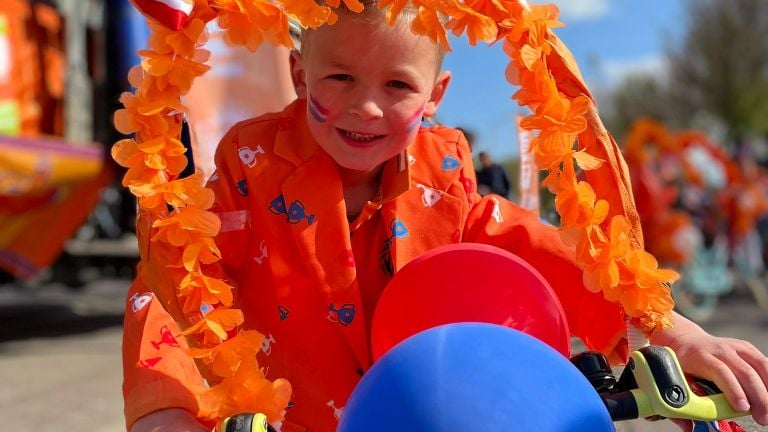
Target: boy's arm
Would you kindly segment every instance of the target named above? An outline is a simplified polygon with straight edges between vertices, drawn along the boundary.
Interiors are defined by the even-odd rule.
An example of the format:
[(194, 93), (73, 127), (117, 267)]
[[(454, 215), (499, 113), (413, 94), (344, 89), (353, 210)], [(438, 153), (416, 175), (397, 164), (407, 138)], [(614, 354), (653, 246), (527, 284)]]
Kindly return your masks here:
[(589, 349), (603, 352), (614, 362), (623, 361), (627, 353), (625, 337), (626, 325), (623, 312), (619, 306), (604, 299), (601, 293), (592, 293), (585, 288), (582, 281), (582, 270), (573, 262), (573, 251), (564, 245), (557, 230), (553, 227), (545, 225), (533, 214), (498, 196), (490, 195), (478, 200), (469, 213), (462, 241), (489, 244), (510, 251), (530, 263), (549, 283), (563, 306), (571, 333), (581, 339)]
[(715, 382), (725, 395), (732, 406), (739, 411), (752, 410), (752, 416), (760, 425), (768, 425), (768, 360), (760, 351), (747, 341), (736, 339), (717, 337), (709, 334), (696, 324), (677, 313), (673, 313), (674, 327), (652, 336), (652, 343), (668, 346), (674, 350), (682, 367), (686, 373)]
[(210, 432), (212, 428), (199, 423), (191, 413), (182, 409), (174, 408), (170, 408), (154, 412), (138, 420), (131, 428), (129, 432)]
[(481, 197), (471, 185), (478, 184), (469, 147), (463, 134), (459, 133), (456, 142), (456, 151), (462, 165), (460, 179), (463, 190), (467, 191), (468, 213), (463, 232), (462, 241), (488, 244), (510, 251), (530, 263), (549, 282), (559, 299), (566, 314), (571, 333), (581, 339), (589, 349), (603, 352), (614, 362), (624, 361), (628, 353), (625, 339), (626, 327), (623, 311), (619, 306), (604, 299), (601, 293), (590, 293), (583, 285), (582, 272), (573, 259), (574, 251), (564, 245), (556, 228), (542, 224), (536, 215), (499, 196), (492, 195)]
[[(141, 417), (156, 411), (168, 408), (181, 408), (193, 414), (198, 413), (196, 393), (204, 387), (204, 381), (193, 360), (186, 353), (187, 344), (177, 324), (165, 310), (142, 279), (138, 277), (128, 294), (123, 340), (124, 399), (126, 421), (128, 428)], [(222, 254), (222, 260), (214, 266), (205, 270), (213, 275), (235, 274), (239, 266), (249, 224), (247, 200), (236, 191), (237, 182), (244, 178), (237, 154), (237, 131), (233, 128), (222, 140), (217, 151), (216, 160), (217, 172), (208, 184), (215, 194), (215, 202), (210, 210), (222, 218), (222, 229), (215, 241)], [(142, 308), (134, 312), (135, 306), (144, 304)]]
[(123, 384), (124, 410), (127, 428), (130, 429), (137, 420), (150, 413), (168, 408), (180, 408), (192, 413), (197, 413), (198, 409), (195, 393), (204, 387), (203, 379), (191, 357), (186, 354), (187, 344), (180, 332), (178, 326), (142, 281), (138, 278), (129, 290), (124, 321), (123, 346)]

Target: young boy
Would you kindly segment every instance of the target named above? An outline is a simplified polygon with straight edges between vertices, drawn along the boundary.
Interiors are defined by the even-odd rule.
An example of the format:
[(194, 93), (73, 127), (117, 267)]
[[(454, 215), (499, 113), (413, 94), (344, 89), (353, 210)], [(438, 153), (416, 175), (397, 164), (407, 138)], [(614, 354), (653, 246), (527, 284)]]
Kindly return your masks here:
[[(470, 153), (463, 135), (451, 128), (422, 126), (421, 119), (435, 114), (449, 84), (451, 74), (440, 69), (442, 53), (429, 39), (417, 36), (408, 29), (407, 11), (392, 28), (386, 26), (382, 13), (372, 4), (360, 15), (340, 11), (339, 23), (305, 33), (300, 54), (295, 53), (290, 61), (298, 99), (282, 112), (238, 123), (223, 140), (217, 152), (217, 173), (210, 181), (218, 199), (214, 209), (223, 222), (218, 239), (223, 268), (238, 291), (236, 303), (245, 312), (245, 327), (255, 329), (267, 336), (260, 357), (271, 378), (286, 377), (293, 386), (293, 398), (282, 431), (334, 431), (346, 399), (371, 362), (368, 343), (368, 324), (380, 293), (395, 272), (413, 258), (437, 246), (457, 242), (481, 242), (503, 247), (527, 260), (545, 276), (561, 298), (572, 331), (591, 348), (620, 353), (624, 318), (618, 307), (581, 287), (581, 274), (555, 230), (541, 225), (536, 218), (501, 198), (478, 196)], [(183, 353), (184, 343), (173, 338), (178, 329), (156, 300), (146, 303), (148, 288), (139, 280), (128, 294), (136, 307), (127, 311), (124, 346), (126, 420), (132, 431), (209, 431), (195, 419), (197, 407), (192, 390), (204, 384), (192, 361)], [(654, 342), (672, 345), (687, 371), (716, 381), (740, 410), (751, 407), (758, 422), (768, 424), (767, 360), (747, 342), (716, 338), (677, 315), (675, 328), (660, 334)]]

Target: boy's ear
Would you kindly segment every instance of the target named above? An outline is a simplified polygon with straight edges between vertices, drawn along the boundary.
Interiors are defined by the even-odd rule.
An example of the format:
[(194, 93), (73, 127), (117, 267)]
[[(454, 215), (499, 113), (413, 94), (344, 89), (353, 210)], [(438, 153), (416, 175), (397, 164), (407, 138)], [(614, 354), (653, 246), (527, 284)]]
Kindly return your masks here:
[(296, 93), (299, 99), (306, 99), (307, 95), (305, 70), (303, 66), (301, 55), (297, 50), (292, 50), (289, 58), (292, 82)]
[(437, 78), (428, 102), (427, 102), (424, 113), (425, 116), (434, 116), (436, 113), (438, 108), (442, 101), (451, 79), (451, 73), (448, 71), (441, 71)]

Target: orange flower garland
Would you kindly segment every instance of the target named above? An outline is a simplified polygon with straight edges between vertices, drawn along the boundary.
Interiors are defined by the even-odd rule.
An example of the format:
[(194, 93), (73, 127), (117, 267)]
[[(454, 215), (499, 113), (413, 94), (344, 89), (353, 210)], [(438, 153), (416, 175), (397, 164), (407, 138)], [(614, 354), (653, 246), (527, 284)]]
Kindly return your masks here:
[[(119, 131), (136, 136), (116, 143), (112, 152), (114, 159), (129, 170), (122, 181), (140, 200), (138, 231), (142, 261), (140, 275), (180, 326), (193, 347), (191, 354), (200, 361), (211, 387), (201, 395), (201, 412), (211, 420), (240, 412), (264, 412), (272, 422), (280, 420), (290, 397), (290, 386), (285, 380), (268, 381), (255, 358), (263, 336), (253, 331), (237, 332), (244, 319), (240, 311), (232, 308), (232, 287), (222, 280), (214, 265), (221, 257), (213, 239), (220, 229), (220, 221), (208, 210), (213, 202), (212, 192), (204, 188), (200, 174), (182, 180), (177, 177), (187, 163), (179, 137), (181, 129), (180, 115), (186, 110), (179, 99), (189, 90), (195, 78), (206, 72), (205, 23), (216, 18), (228, 41), (255, 50), (263, 41), (292, 47), (288, 29), (289, 18), (311, 28), (335, 23), (338, 0), (319, 6), (312, 0), (195, 0), (194, 10), (177, 32), (153, 22), (147, 50), (141, 50), (142, 64), (129, 74), (136, 92), (121, 95), (125, 108), (115, 113), (115, 123)], [(602, 291), (607, 298), (621, 304), (637, 326), (649, 333), (671, 325), (669, 314), (673, 305), (667, 285), (677, 278), (674, 272), (658, 269), (656, 260), (645, 252), (624, 163), (618, 148), (599, 121), (593, 101), (569, 52), (551, 31), (561, 25), (555, 5), (529, 6), (522, 0), (380, 0), (390, 25), (407, 4), (418, 11), (410, 27), (415, 33), (426, 35), (449, 50), (447, 30), (458, 36), (467, 33), (470, 43), (502, 41), (510, 62), (506, 70), (507, 80), (521, 88), (513, 97), (534, 112), (522, 124), (539, 132), (532, 144), (539, 165), (550, 172), (545, 183), (555, 195), (565, 238), (576, 247), (578, 263), (584, 268), (584, 282), (591, 291)], [(359, 0), (343, 0), (347, 10), (362, 11)], [(586, 172), (587, 181), (577, 181), (576, 167)], [(443, 26), (440, 15), (451, 18)]]

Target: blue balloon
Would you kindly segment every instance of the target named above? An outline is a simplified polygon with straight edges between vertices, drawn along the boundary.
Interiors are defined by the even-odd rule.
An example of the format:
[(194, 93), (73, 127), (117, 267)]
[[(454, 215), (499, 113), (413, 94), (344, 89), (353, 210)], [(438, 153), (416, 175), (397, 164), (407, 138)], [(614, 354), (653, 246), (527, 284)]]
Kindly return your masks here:
[(490, 432), (531, 431), (549, 432), (582, 431), (598, 432), (615, 430), (607, 410), (596, 391), (579, 370), (574, 367), (567, 358), (546, 344), (517, 330), (493, 324), (475, 323), (457, 323), (436, 327), (417, 334), (401, 342), (380, 358), (364, 376), (346, 403), (338, 432), (417, 432), (479, 431)]

